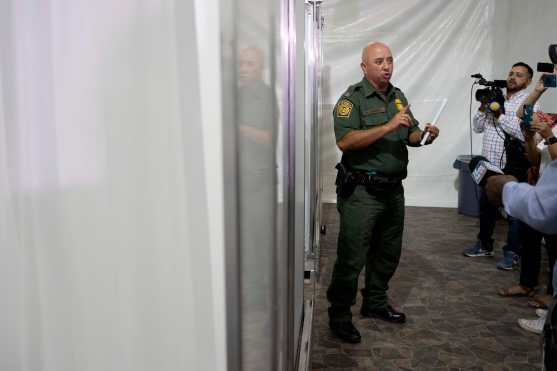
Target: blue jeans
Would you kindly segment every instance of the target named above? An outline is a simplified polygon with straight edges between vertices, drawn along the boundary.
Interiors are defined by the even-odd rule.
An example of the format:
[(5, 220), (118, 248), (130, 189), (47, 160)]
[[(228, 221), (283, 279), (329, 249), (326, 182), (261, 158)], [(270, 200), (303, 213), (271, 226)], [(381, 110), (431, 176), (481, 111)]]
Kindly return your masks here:
[(520, 256), (522, 251), (522, 247), (520, 239), (521, 231), (521, 222), (517, 219), (508, 215), (508, 223), (507, 242), (504, 248), (505, 251), (511, 251)]

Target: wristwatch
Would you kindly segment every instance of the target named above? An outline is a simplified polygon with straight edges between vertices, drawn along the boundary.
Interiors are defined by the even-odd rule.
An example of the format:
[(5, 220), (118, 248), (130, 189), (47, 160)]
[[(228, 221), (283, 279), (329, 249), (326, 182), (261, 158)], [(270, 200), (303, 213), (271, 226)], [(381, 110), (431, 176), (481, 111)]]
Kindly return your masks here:
[(549, 146), (550, 145), (557, 143), (557, 138), (554, 136), (547, 138), (544, 142), (544, 144)]

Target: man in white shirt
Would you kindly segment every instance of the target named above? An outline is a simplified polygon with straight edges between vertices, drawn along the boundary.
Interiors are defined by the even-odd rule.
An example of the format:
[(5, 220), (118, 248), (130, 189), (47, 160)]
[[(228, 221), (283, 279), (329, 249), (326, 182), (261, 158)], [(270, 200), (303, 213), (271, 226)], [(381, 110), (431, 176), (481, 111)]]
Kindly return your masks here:
[[(482, 155), (487, 158), (490, 162), (501, 169), (505, 169), (507, 162), (507, 154), (505, 150), (505, 133), (510, 135), (520, 140), (524, 140), (517, 116), (517, 111), (528, 96), (526, 89), (532, 81), (533, 69), (525, 63), (519, 62), (514, 64), (507, 78), (506, 100), (504, 105), (505, 113), (497, 112), (489, 112), (487, 105), (482, 104), (473, 119), (474, 131), (478, 133), (483, 133), (483, 142)], [(464, 250), (463, 254), (468, 257), (493, 256), (493, 236), (498, 209), (488, 202), (485, 192), (481, 189), (480, 194), (480, 229), (477, 242), (472, 246)], [(496, 264), (498, 269), (510, 270), (518, 261), (520, 251), (519, 222), (511, 217), (509, 221), (509, 226), (506, 244), (503, 248), (503, 259)], [(540, 107), (536, 105), (533, 111), (538, 111)]]
[[(535, 149), (532, 143), (526, 142), (529, 158), (534, 154), (541, 157), (536, 160), (540, 165), (540, 171), (541, 177), (535, 186), (516, 182), (516, 177), (505, 175), (493, 176), (488, 179), (485, 189), (486, 194), (490, 202), (494, 205), (504, 205), (506, 213), (520, 220), (536, 230), (549, 235), (557, 234), (557, 126), (552, 127), (540, 119), (547, 114), (539, 113), (534, 115), (531, 129), (538, 133), (543, 140)], [(535, 89), (523, 103), (533, 105), (547, 89), (544, 85), (543, 75)], [(521, 106), (514, 121), (519, 121), (523, 116), (523, 111)], [(557, 65), (555, 65), (555, 73), (557, 73)]]

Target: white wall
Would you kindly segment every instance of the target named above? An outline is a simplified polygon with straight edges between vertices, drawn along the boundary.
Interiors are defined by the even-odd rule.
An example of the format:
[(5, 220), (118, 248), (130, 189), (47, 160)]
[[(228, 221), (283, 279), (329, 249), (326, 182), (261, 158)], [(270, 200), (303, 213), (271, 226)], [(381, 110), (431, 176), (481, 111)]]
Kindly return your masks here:
[[(527, 63), (536, 71), (537, 62), (551, 62), (548, 55), (548, 45), (557, 43), (557, 29), (555, 23), (555, 15), (557, 11), (557, 2), (550, 0), (540, 0), (533, 2), (524, 2), (517, 0), (496, 0), (495, 17), (495, 23), (494, 62), (494, 77), (503, 78), (507, 75), (511, 65), (519, 61)], [(548, 89), (540, 99), (541, 108), (547, 112), (557, 112), (557, 89)], [(541, 74), (536, 72), (529, 90), (533, 89)]]

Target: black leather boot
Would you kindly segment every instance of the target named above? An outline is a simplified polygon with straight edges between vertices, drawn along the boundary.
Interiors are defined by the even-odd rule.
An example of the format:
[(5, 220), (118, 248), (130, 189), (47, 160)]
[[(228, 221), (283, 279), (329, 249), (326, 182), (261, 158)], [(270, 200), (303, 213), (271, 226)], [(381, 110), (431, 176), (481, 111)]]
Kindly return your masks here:
[(395, 323), (403, 323), (406, 321), (406, 317), (404, 313), (396, 311), (392, 306), (388, 305), (387, 307), (378, 309), (367, 309), (362, 306), (361, 312), (362, 316), (366, 317), (382, 319), (382, 320)]
[(361, 336), (359, 332), (356, 328), (351, 321), (330, 321), (329, 326), (333, 334), (337, 337), (346, 342), (351, 343), (361, 343)]

